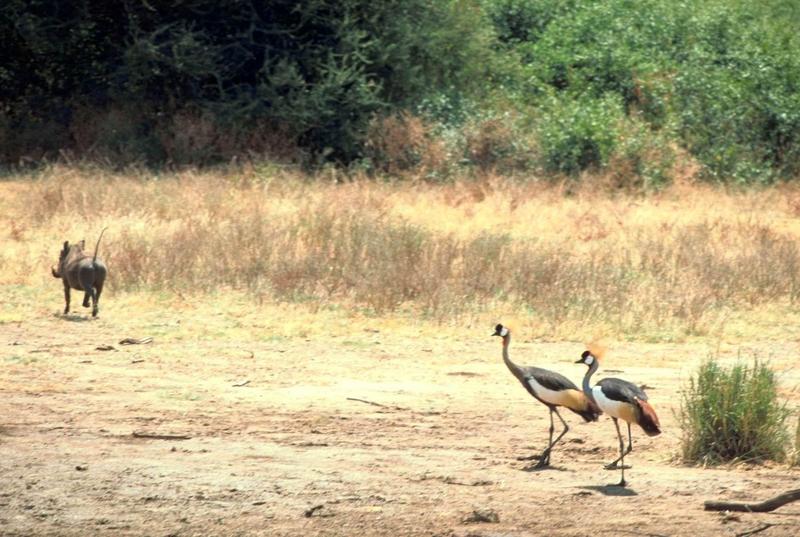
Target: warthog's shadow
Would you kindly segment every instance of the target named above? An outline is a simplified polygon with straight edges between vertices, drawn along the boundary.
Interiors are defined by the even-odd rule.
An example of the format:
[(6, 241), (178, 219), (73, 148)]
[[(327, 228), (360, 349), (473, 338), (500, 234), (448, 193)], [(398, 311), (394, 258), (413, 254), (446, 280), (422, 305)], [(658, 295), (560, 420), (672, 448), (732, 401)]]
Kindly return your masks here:
[(60, 313), (55, 315), (55, 316), (67, 321), (72, 322), (88, 322), (96, 319), (89, 316), (77, 314), (60, 314)]

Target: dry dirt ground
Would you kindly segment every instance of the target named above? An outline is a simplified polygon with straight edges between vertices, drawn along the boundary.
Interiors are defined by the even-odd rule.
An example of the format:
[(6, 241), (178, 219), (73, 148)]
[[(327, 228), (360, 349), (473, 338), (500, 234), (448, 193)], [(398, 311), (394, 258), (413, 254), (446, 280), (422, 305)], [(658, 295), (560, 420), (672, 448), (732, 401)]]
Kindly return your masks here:
[[(773, 513), (727, 515), (702, 511), (704, 499), (758, 501), (798, 486), (800, 470), (778, 465), (702, 469), (674, 462), (680, 439), (674, 413), (679, 390), (696, 363), (710, 352), (706, 344), (615, 344), (604, 364), (606, 373), (647, 384), (665, 433), (652, 439), (635, 430), (628, 489), (604, 485), (618, 481), (618, 473), (601, 467), (616, 454), (616, 434), (609, 418), (585, 425), (576, 414), (564, 413), (572, 429), (553, 453), (551, 470), (525, 471), (527, 463), (516, 458), (540, 451), (547, 437), (547, 410), (527, 395), (502, 364), (498, 339), (489, 337), (491, 326), (475, 328), (470, 339), (428, 331), (416, 336), (354, 322), (343, 336), (271, 336), (263, 325), (252, 323), (218, 335), (200, 330), (207, 319), (168, 311), (153, 312), (147, 321), (135, 321), (121, 308), (104, 309), (97, 320), (89, 320), (84, 311), (65, 317), (54, 313), (55, 305), (45, 314), (0, 324), (0, 535), (16, 535), (310, 535), (450, 536), (627, 535), (736, 535), (771, 524), (759, 536), (800, 535), (800, 503), (786, 505)], [(522, 334), (512, 342), (512, 357), (521, 363), (555, 368), (578, 381), (585, 369), (573, 363), (583, 349), (581, 342), (527, 342)], [(753, 351), (772, 361), (793, 404), (797, 404), (797, 342), (772, 342), (721, 348), (723, 358)], [(494, 510), (498, 522), (468, 522), (474, 510)], [(151, 344), (120, 346), (122, 337), (154, 336)], [(184, 435), (187, 439), (141, 438), (133, 434)], [(194, 324), (195, 332), (181, 332), (181, 325)]]

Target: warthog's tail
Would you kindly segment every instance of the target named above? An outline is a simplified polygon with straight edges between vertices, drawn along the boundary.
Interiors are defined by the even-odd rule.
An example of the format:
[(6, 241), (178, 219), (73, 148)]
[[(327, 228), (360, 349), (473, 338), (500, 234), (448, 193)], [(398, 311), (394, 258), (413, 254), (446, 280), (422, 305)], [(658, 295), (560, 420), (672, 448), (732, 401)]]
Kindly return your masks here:
[(101, 233), (97, 241), (96, 245), (92, 262), (93, 266), (95, 264), (97, 257), (98, 250), (100, 242), (101, 239), (105, 231), (109, 227), (105, 227), (101, 232)]

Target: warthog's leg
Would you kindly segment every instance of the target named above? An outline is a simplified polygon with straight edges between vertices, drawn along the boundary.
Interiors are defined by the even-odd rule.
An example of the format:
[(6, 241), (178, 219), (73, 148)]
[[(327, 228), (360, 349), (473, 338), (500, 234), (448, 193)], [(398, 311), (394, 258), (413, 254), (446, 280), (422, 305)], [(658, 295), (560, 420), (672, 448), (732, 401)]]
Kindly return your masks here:
[(67, 282), (65, 280), (64, 283), (64, 288), (65, 304), (64, 315), (68, 314), (70, 309), (70, 288)]
[(96, 286), (93, 293), (93, 305), (92, 316), (96, 318), (98, 311), (98, 305), (100, 296), (103, 288), (103, 284), (99, 282)]
[(87, 309), (90, 305), (90, 300), (93, 295), (94, 271), (91, 266), (87, 267), (81, 267), (79, 278), (81, 287), (85, 292), (82, 306)]

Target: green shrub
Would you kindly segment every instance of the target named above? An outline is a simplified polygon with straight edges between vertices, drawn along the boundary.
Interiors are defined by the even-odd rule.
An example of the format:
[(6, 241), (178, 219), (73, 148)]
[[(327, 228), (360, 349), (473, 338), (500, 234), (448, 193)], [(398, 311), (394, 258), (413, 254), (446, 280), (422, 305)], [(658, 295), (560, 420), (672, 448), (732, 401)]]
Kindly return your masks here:
[(541, 35), (552, 21), (575, 9), (580, 4), (580, 0), (483, 0), (484, 7), (490, 19), (499, 40), (503, 43), (511, 45), (526, 42), (535, 42)]
[(628, 118), (622, 124), (615, 148), (609, 160), (608, 172), (614, 183), (608, 186), (638, 191), (650, 190), (665, 186), (672, 180), (676, 158), (675, 143), (664, 132), (651, 130), (646, 123), (636, 118)]
[(542, 109), (537, 126), (539, 144), (545, 169), (554, 172), (573, 174), (592, 167), (601, 167), (605, 165), (616, 145), (619, 133), (618, 129), (624, 117), (622, 105), (616, 96), (610, 94), (600, 99), (587, 96), (581, 96), (577, 98), (561, 97), (552, 98)]
[(800, 101), (797, 90), (797, 74), (800, 70), (800, 38), (794, 30), (799, 15), (778, 1), (679, 3), (669, 0), (606, 0), (594, 2), (569, 2), (560, 6), (548, 2), (500, 0), (487, 3), (487, 10), (500, 40), (524, 62), (522, 97), (527, 104), (543, 107), (553, 94), (604, 97), (613, 93), (623, 103), (626, 115), (643, 119), (654, 130), (666, 129), (665, 137), (676, 141), (691, 152), (703, 166), (701, 176), (717, 181), (749, 183), (796, 177), (800, 171)]
[(676, 111), (682, 137), (688, 147), (706, 167), (709, 176), (717, 181), (766, 182), (781, 177), (795, 177), (800, 170), (800, 98), (797, 91), (797, 74), (800, 70), (800, 60), (796, 51), (800, 48), (800, 39), (778, 27), (745, 25), (742, 20), (748, 13), (720, 10), (698, 20), (698, 33), (705, 38), (698, 41), (692, 55), (675, 78)]
[(708, 358), (700, 367), (683, 393), (679, 415), (682, 432), (682, 458), (687, 462), (714, 464), (737, 460), (748, 461), (781, 460), (785, 457), (788, 437), (785, 424), (789, 413), (784, 404), (778, 401), (776, 375), (765, 363), (755, 360), (751, 366), (739, 363), (727, 368)]

